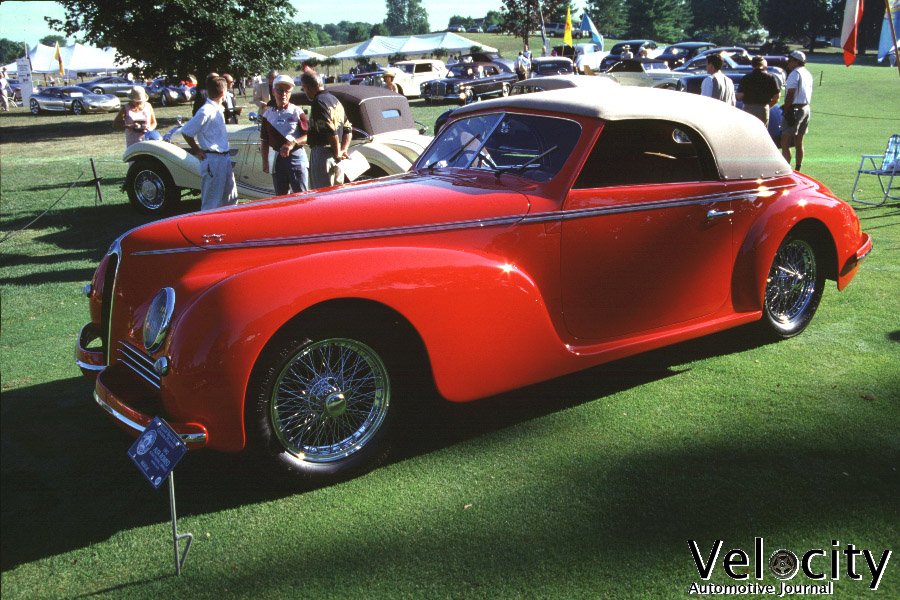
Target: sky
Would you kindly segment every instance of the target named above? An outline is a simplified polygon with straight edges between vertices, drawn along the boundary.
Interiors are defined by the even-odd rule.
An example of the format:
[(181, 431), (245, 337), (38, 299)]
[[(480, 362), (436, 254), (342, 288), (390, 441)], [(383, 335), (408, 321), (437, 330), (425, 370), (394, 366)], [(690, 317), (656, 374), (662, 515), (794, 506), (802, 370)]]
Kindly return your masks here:
[[(0, 4), (0, 38), (26, 42), (32, 46), (42, 38), (53, 33), (46, 24), (43, 17), (48, 16), (61, 19), (64, 14), (62, 7), (56, 2), (47, 1), (27, 2), (4, 0)], [(290, 0), (297, 10), (296, 18), (300, 21), (309, 21), (320, 24), (335, 23), (343, 20), (375, 23), (384, 21), (385, 15), (385, 2), (378, 0), (340, 0), (334, 3), (317, 0)], [(432, 30), (440, 30), (446, 27), (451, 16), (482, 17), (490, 10), (499, 10), (502, 5), (501, 0), (486, 0), (464, 3), (457, 0), (421, 0), (427, 12)]]

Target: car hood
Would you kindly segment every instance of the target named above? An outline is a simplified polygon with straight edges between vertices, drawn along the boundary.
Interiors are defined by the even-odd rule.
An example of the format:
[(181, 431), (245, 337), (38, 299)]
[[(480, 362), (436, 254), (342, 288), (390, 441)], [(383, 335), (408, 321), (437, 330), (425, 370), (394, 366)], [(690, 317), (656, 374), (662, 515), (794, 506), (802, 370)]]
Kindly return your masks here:
[(239, 245), (274, 245), (322, 242), (419, 233), (480, 226), (497, 221), (516, 220), (528, 212), (529, 204), (527, 197), (509, 186), (518, 178), (496, 178), (493, 174), (453, 171), (448, 173), (432, 175), (404, 174), (363, 183), (351, 184), (314, 192), (259, 201), (235, 207), (193, 214), (176, 220), (183, 236), (193, 245), (209, 248)]

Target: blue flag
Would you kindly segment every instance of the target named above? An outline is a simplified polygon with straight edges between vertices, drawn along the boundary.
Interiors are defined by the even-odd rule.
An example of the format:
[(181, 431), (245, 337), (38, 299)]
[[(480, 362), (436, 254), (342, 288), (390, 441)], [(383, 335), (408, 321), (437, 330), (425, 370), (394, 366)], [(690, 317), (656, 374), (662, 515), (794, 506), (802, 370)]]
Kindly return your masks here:
[(896, 42), (893, 38), (890, 25), (890, 19), (892, 19), (894, 24), (894, 31), (900, 30), (900, 0), (892, 0), (890, 4), (890, 13), (885, 11), (878, 52), (878, 61), (881, 62), (887, 57), (889, 53), (893, 53)]
[(592, 41), (600, 46), (600, 50), (603, 50), (604, 42), (603, 36), (599, 32), (586, 11), (584, 12), (580, 26), (581, 31), (582, 30), (590, 31)]

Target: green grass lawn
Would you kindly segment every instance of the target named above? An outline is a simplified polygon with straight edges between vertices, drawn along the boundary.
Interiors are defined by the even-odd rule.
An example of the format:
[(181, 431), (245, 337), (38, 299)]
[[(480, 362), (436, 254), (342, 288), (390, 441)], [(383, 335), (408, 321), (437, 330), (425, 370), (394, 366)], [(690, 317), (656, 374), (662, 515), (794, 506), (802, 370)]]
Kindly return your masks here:
[[(182, 577), (174, 577), (167, 490), (152, 491), (125, 455), (132, 440), (112, 426), (90, 400), (92, 386), (73, 365), (74, 336), (89, 317), (81, 289), (111, 241), (125, 230), (143, 223), (122, 193), (124, 136), (110, 128), (112, 115), (34, 118), (20, 109), (0, 115), (0, 250), (2, 410), (2, 598), (571, 598), (679, 598), (698, 577), (686, 540), (694, 538), (707, 556), (716, 539), (725, 540), (712, 582), (729, 584), (720, 562), (732, 547), (752, 552), (755, 537), (764, 537), (766, 556), (778, 548), (832, 550), (832, 540), (880, 552), (894, 550), (878, 592), (869, 592), (866, 561), (856, 560), (864, 581), (850, 580), (843, 555), (835, 597), (900, 598), (900, 252), (900, 204), (857, 209), (865, 229), (874, 236), (875, 249), (849, 288), (840, 294), (830, 282), (817, 316), (805, 334), (782, 343), (761, 345), (740, 329), (646, 354), (470, 405), (452, 406), (414, 434), (391, 464), (344, 484), (300, 493), (270, 479), (241, 457), (203, 452), (189, 454), (178, 468), (179, 528), (196, 536)], [(890, 133), (900, 132), (897, 70), (864, 65), (846, 69), (827, 55), (809, 66), (817, 80), (804, 170), (847, 199), (861, 154), (881, 152)], [(414, 104), (416, 118), (430, 125), (445, 107)], [(99, 203), (90, 182), (90, 157), (96, 159), (104, 197)], [(189, 109), (174, 107), (157, 111), (164, 130)], [(768, 570), (763, 584), (776, 584)]]

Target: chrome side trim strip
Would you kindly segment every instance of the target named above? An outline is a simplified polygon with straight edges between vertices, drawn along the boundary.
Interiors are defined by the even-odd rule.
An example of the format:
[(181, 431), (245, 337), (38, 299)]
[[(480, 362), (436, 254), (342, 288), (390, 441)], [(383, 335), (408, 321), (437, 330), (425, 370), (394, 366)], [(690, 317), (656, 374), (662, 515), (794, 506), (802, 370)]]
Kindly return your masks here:
[[(156, 255), (226, 249), (251, 248), (331, 242), (374, 238), (397, 235), (407, 235), (450, 231), (463, 229), (504, 226), (519, 223), (537, 223), (585, 218), (603, 215), (645, 211), (693, 205), (703, 205), (716, 202), (735, 201), (753, 201), (761, 194), (759, 189), (744, 190), (646, 202), (636, 202), (615, 206), (595, 207), (577, 210), (555, 211), (533, 214), (523, 214), (483, 219), (410, 226), (405, 226), (331, 233), (314, 234), (291, 237), (258, 239), (229, 244), (217, 244), (212, 248), (195, 246), (135, 252), (135, 255)], [(778, 190), (794, 187), (795, 183), (781, 186), (764, 188), (767, 193), (772, 193)]]

